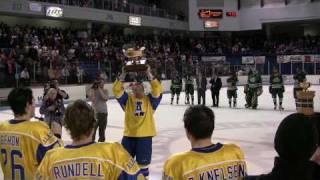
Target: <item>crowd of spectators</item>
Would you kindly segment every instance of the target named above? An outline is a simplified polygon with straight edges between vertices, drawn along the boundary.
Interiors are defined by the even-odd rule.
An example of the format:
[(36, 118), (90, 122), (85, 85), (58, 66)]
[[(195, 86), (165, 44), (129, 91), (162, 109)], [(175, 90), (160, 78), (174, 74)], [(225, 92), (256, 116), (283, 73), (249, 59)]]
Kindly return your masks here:
[[(172, 72), (172, 70), (181, 68), (182, 64), (178, 63), (181, 58), (181, 49), (180, 44), (184, 44), (181, 40), (168, 37), (126, 36), (115, 33), (104, 33), (92, 32), (93, 36), (86, 30), (80, 30), (62, 29), (43, 27), (39, 28), (27, 26), (19, 26), (9, 27), (7, 24), (0, 23), (0, 85), (9, 87), (15, 85), (15, 79), (21, 79), (21, 73), (24, 69), (28, 72), (30, 81), (36, 80), (37, 82), (44, 83), (51, 79), (63, 79), (61, 83), (82, 83), (81, 79), (85, 82), (90, 81), (100, 74), (107, 75), (109, 80), (113, 80), (121, 68), (126, 58), (122, 50), (129, 47), (136, 46), (146, 46), (145, 54), (153, 68), (159, 76), (165, 78), (167, 73)], [(90, 76), (84, 67), (87, 64), (97, 64), (99, 61), (101, 72), (95, 74)], [(98, 65), (95, 70), (98, 71)], [(27, 74), (24, 71), (23, 75)]]
[(281, 36), (277, 36), (271, 39), (268, 39), (264, 36), (249, 36), (251, 37), (243, 36), (237, 36), (229, 38), (224, 38), (220, 36), (212, 38), (213, 37), (199, 39), (196, 41), (194, 41), (193, 52), (200, 53), (200, 54), (231, 55), (237, 54), (242, 55), (252, 55), (250, 54), (259, 55), (288, 54), (311, 53), (318, 53), (320, 50), (320, 36), (309, 36), (297, 37)]
[[(91, 30), (71, 29), (63, 29), (43, 27), (34, 27), (17, 25), (12, 27), (2, 23), (0, 25), (0, 86), (5, 87), (16, 86), (19, 78), (21, 84), (39, 83), (42, 84), (51, 79), (60, 79), (62, 83), (89, 83), (98, 76), (105, 76), (107, 80), (112, 81), (121, 70), (126, 58), (122, 50), (131, 47), (137, 47), (146, 46), (145, 55), (155, 74), (161, 79), (170, 78), (175, 71), (181, 73), (194, 70), (195, 61), (191, 56), (196, 55), (212, 54), (215, 55), (247, 55), (252, 54), (256, 55), (306, 53), (316, 53), (320, 51), (320, 38), (308, 36), (297, 38), (276, 38), (276, 40), (269, 40), (262, 36), (245, 37), (241, 36), (229, 37), (218, 36), (214, 37), (198, 38), (190, 38), (185, 36), (161, 35), (152, 36), (144, 35), (123, 35), (123, 33), (109, 32), (108, 33)], [(87, 65), (91, 65), (94, 69), (87, 68)]]

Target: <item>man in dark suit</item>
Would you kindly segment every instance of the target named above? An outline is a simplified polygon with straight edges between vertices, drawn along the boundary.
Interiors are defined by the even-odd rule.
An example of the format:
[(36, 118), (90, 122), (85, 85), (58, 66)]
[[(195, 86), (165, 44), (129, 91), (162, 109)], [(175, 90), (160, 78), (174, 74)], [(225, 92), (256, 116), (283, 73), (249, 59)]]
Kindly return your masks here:
[(219, 105), (219, 96), (220, 90), (222, 86), (222, 84), (221, 80), (215, 72), (214, 74), (213, 72), (212, 77), (210, 81), (211, 87), (210, 89), (211, 91), (213, 104), (212, 107), (218, 107)]
[(205, 103), (206, 95), (205, 97), (206, 91), (207, 81), (205, 75), (201, 74), (203, 73), (198, 73), (196, 80), (197, 87), (198, 97), (198, 104), (201, 104), (201, 97), (202, 99), (202, 104), (205, 105)]

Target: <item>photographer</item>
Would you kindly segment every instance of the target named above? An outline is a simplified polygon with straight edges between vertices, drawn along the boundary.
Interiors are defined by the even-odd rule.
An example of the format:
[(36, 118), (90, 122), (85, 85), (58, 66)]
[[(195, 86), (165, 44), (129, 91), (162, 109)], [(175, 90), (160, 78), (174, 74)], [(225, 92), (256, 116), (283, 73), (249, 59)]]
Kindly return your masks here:
[(68, 94), (64, 91), (60, 89), (59, 89), (57, 80), (53, 80), (49, 85), (49, 89), (45, 87), (45, 90), (43, 100), (40, 109), (40, 114), (44, 115), (45, 117), (45, 121), (49, 126), (56, 137), (61, 138), (62, 131), (63, 119), (65, 109), (63, 101), (63, 99), (67, 99), (69, 98)]
[[(57, 99), (61, 100), (62, 102), (64, 98), (66, 100), (69, 99), (69, 95), (63, 90), (62, 91), (59, 87), (59, 83), (58, 80), (52, 80), (49, 85), (49, 88), (53, 88), (57, 90)], [(45, 93), (46, 95), (46, 92)]]
[[(99, 127), (99, 142), (104, 142), (105, 140), (105, 131), (107, 124), (107, 119), (108, 113), (106, 101), (108, 100), (108, 92), (105, 88), (104, 90), (104, 81), (102, 80), (96, 80), (93, 84), (90, 90), (89, 95), (90, 100), (92, 101), (92, 105), (95, 111), (97, 120), (97, 125), (95, 129), (95, 133)], [(93, 140), (95, 139), (95, 135), (94, 133)]]

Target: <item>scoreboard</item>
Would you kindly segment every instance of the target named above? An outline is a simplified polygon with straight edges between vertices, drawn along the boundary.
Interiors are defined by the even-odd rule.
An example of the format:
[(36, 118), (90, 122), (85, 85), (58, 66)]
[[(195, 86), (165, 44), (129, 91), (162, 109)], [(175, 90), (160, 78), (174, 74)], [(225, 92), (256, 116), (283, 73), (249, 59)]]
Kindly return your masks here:
[[(223, 17), (223, 10), (221, 9), (199, 9), (199, 10), (198, 14), (199, 18), (207, 19), (209, 18), (213, 18), (222, 19)], [(228, 11), (225, 13), (227, 17), (237, 17), (237, 12), (235, 11)]]
[(188, 0), (189, 6), (189, 29), (192, 31), (236, 31), (240, 28), (239, 24), (238, 7), (236, 0)]
[(210, 18), (219, 18), (219, 19), (223, 18), (223, 10), (221, 9), (199, 9), (199, 10), (198, 14), (200, 18), (205, 18), (203, 19)]

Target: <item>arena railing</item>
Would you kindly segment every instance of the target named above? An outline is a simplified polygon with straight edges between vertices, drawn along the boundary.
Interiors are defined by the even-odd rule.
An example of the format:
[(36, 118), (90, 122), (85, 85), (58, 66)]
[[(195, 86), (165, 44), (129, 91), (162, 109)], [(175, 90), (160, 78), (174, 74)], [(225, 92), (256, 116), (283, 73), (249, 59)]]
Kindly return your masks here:
[[(282, 74), (286, 75), (293, 74), (297, 67), (304, 69), (309, 74), (320, 74), (320, 60), (312, 63), (295, 62), (285, 63), (280, 66), (277, 60), (277, 54), (272, 54), (265, 55), (265, 63), (261, 64), (242, 64), (242, 55), (236, 55), (228, 54), (227, 53), (225, 63), (220, 64), (223, 66), (215, 66), (221, 68), (220, 75), (227, 76), (230, 70), (234, 71), (245, 70), (251, 67), (257, 68), (262, 75), (269, 75), (274, 67), (281, 68)], [(222, 56), (224, 55), (208, 54), (203, 54), (199, 55), (195, 54), (191, 54), (192, 57), (187, 57), (186, 60), (176, 59), (180, 57), (168, 57), (168, 59), (163, 61), (155, 60), (152, 65), (158, 78), (163, 80), (170, 79), (173, 71), (177, 71), (183, 75), (197, 68), (201, 62), (201, 56)], [(79, 61), (89, 76), (84, 76), (84, 83), (91, 83), (96, 77), (97, 72), (104, 71), (108, 77), (108, 82), (113, 81), (117, 74), (122, 69), (114, 65), (107, 59), (101, 61), (97, 61), (93, 59), (88, 59)], [(22, 83), (19, 77), (22, 70), (20, 64), (19, 66), (16, 62), (14, 75), (10, 76), (0, 71), (0, 88), (18, 86)], [(33, 63), (32, 67), (29, 70), (30, 80), (31, 86), (41, 86), (49, 80), (44, 78), (44, 74), (37, 74), (37, 63)], [(52, 76), (58, 74), (59, 79), (62, 84), (77, 84), (76, 74), (71, 75), (71, 71), (69, 77), (65, 78), (61, 77), (61, 70), (52, 69), (50, 72)], [(207, 73), (209, 77), (213, 67), (209, 61), (209, 63), (202, 67)], [(264, 56), (260, 54), (246, 54), (246, 56)], [(192, 64), (188, 66), (189, 58), (192, 58)], [(298, 55), (311, 55), (308, 53), (300, 54)], [(314, 54), (320, 58), (320, 53)], [(212, 62), (214, 66), (218, 63)], [(154, 64), (158, 63), (158, 65), (154, 65)]]
[(136, 4), (130, 3), (115, 2), (111, 0), (92, 1), (76, 0), (31, 0), (34, 1), (50, 3), (72, 6), (84, 7), (88, 8), (101, 9), (113, 11), (135, 14), (165, 18), (183, 21), (185, 21), (185, 17), (181, 14), (176, 14), (168, 12), (167, 10), (154, 7)]
[[(314, 51), (305, 51), (307, 52), (277, 53), (228, 53), (224, 54), (208, 53), (192, 53), (192, 60), (198, 60), (199, 64), (203, 63), (206, 65), (202, 67), (203, 71), (208, 72), (209, 75), (213, 67), (218, 67), (223, 70), (220, 70), (220, 74), (225, 75), (225, 70), (237, 71), (241, 69), (246, 70), (253, 68), (257, 69), (261, 74), (266, 75), (270, 75), (273, 68), (278, 68), (282, 74), (289, 75), (295, 73), (296, 68), (303, 69), (306, 73), (311, 75), (320, 74), (320, 52)], [(243, 63), (243, 56), (249, 57), (253, 57), (253, 63)], [(263, 63), (256, 63), (257, 56), (263, 57)], [(204, 62), (200, 60), (205, 56), (206, 56), (207, 60), (209, 56), (212, 59)], [(217, 62), (220, 58), (218, 57), (225, 57), (224, 61)], [(278, 58), (284, 58), (282, 57), (287, 56), (286, 60), (278, 60)], [(282, 63), (278, 62), (282, 61)]]

